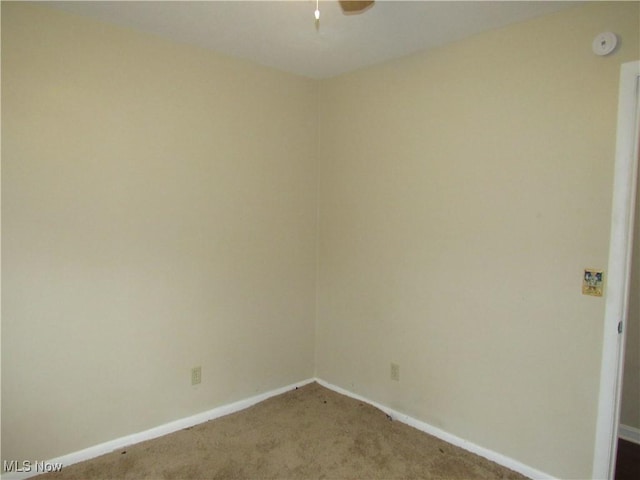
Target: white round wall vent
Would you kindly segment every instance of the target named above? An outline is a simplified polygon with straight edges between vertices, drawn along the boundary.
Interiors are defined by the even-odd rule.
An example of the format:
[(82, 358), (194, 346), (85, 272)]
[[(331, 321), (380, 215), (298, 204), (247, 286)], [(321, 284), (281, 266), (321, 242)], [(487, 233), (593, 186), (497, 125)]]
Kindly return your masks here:
[(597, 35), (593, 41), (592, 46), (593, 51), (596, 55), (603, 56), (610, 54), (616, 47), (618, 40), (615, 34), (611, 32), (604, 32)]

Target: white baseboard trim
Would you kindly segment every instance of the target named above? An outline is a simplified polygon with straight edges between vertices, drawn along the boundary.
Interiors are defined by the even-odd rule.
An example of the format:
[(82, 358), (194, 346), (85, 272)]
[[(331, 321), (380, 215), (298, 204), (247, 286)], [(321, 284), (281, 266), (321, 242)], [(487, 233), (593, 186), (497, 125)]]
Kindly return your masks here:
[(620, 424), (618, 430), (618, 437), (621, 439), (638, 444), (640, 444), (640, 429), (626, 425)]
[[(61, 464), (65, 467), (76, 463), (94, 458), (137, 443), (152, 439), (217, 418), (243, 410), (272, 397), (314, 382), (314, 377), (242, 400), (215, 408), (195, 415), (174, 421), (140, 432), (122, 437), (75, 452), (46, 461), (45, 464)], [(32, 471), (26, 472), (8, 472), (1, 475), (1, 480), (23, 480), (44, 473), (35, 469), (35, 462), (32, 462)]]
[(373, 406), (381, 410), (395, 420), (399, 421), (417, 429), (470, 452), (478, 455), (528, 477), (532, 479), (554, 479), (555, 477), (520, 462), (516, 460), (473, 443), (451, 434), (438, 428), (368, 399), (318, 378), (314, 379), (321, 385), (336, 392), (350, 397)]
[[(392, 418), (461, 448), (485, 458), (533, 479), (553, 479), (554, 477), (508, 457), (470, 442), (426, 423), (318, 378), (311, 378), (207, 411), (188, 417), (167, 423), (144, 431), (129, 435), (46, 461), (45, 464), (60, 464), (67, 466), (94, 458), (134, 444), (149, 440), (220, 417), (243, 410), (272, 397), (311, 383), (316, 382), (325, 387), (336, 392), (374, 406), (384, 412)], [(1, 475), (1, 480), (23, 480), (42, 473), (34, 470), (29, 472), (8, 472)], [(626, 439), (622, 433), (631, 432), (631, 438), (640, 438), (640, 430), (620, 425), (620, 437)]]

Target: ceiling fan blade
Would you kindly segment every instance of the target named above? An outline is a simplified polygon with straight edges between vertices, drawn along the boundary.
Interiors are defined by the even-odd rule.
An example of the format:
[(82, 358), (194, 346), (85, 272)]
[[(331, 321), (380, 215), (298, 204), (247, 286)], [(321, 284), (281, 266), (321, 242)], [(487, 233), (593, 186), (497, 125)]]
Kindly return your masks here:
[(342, 9), (345, 13), (354, 13), (361, 12), (373, 5), (374, 1), (372, 0), (366, 1), (368, 0), (339, 0), (340, 5)]

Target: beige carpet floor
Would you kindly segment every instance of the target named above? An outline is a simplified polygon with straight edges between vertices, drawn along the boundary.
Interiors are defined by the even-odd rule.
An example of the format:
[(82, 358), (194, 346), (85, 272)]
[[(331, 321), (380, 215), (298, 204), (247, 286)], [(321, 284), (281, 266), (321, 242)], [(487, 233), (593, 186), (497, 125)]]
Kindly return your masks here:
[(243, 411), (145, 442), (81, 463), (65, 467), (59, 472), (39, 476), (39, 480), (146, 479), (488, 479), (525, 479), (521, 475), (389, 418), (385, 413), (369, 405), (331, 391), (315, 383), (300, 388), (272, 398)]

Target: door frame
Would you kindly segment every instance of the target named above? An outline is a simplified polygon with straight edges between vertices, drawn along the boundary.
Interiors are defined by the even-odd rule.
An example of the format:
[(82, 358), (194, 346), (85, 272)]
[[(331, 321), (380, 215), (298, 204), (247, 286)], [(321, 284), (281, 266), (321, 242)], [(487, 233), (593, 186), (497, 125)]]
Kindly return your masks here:
[[(631, 258), (633, 242), (633, 228), (637, 188), (638, 162), (638, 149), (640, 118), (640, 60), (621, 64), (620, 76), (616, 148), (611, 226), (606, 294), (603, 345), (600, 376), (600, 381), (592, 478), (601, 479), (613, 479), (615, 471), (624, 350), (625, 330), (627, 316), (631, 269)], [(622, 322), (622, 332), (618, 333), (618, 322)]]

